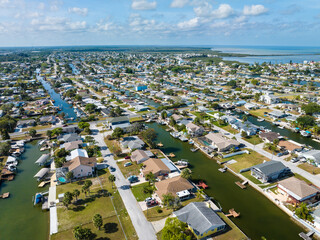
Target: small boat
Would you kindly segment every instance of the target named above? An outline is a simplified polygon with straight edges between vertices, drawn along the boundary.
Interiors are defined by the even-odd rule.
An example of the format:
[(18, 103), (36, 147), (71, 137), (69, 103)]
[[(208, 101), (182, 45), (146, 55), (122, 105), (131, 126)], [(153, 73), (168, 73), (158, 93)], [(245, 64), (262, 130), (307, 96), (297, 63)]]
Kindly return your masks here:
[(200, 149), (198, 148), (193, 148), (189, 149), (193, 152), (195, 152)]
[(243, 112), (247, 115), (250, 115), (250, 113), (246, 111)]
[(173, 157), (171, 158), (175, 157), (175, 154), (174, 153), (171, 153), (166, 156), (171, 157)]
[(188, 160), (182, 159), (178, 161), (174, 164), (181, 166), (188, 166), (189, 164)]
[(223, 173), (227, 171), (227, 167), (222, 167), (224, 168), (219, 168), (218, 170)]
[(159, 147), (163, 147), (164, 146), (161, 142), (156, 145)]
[(194, 145), (194, 141), (192, 140), (191, 139), (188, 143), (192, 145), (193, 143)]
[(283, 129), (284, 129), (284, 126), (278, 126), (278, 128)]
[(179, 137), (180, 140), (184, 142), (188, 141), (188, 137), (187, 139), (186, 137), (182, 135), (182, 136)]
[(263, 122), (265, 120), (262, 118), (258, 118), (257, 121), (259, 122)]
[(305, 137), (310, 137), (311, 136), (311, 132), (302, 130), (301, 132), (300, 130), (300, 134)]
[(170, 132), (170, 135), (174, 137), (175, 138), (177, 138), (181, 135), (177, 132)]

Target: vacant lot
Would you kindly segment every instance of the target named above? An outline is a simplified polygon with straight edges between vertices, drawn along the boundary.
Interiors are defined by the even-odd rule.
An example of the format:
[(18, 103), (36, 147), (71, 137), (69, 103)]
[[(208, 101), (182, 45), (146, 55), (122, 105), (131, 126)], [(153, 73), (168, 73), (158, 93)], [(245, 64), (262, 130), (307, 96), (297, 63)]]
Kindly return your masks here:
[(250, 136), (243, 138), (246, 142), (247, 141), (252, 144), (255, 145), (262, 143), (264, 141), (257, 135), (252, 135), (254, 136)]
[(268, 160), (263, 156), (256, 152), (251, 150), (249, 155), (245, 153), (241, 155), (238, 155), (228, 158), (222, 160), (224, 161), (233, 159), (237, 161), (237, 163), (235, 163), (228, 165), (232, 170), (238, 173), (241, 169), (243, 169), (251, 167), (258, 164), (263, 163), (264, 160)]
[(118, 165), (125, 178), (127, 178), (132, 175), (139, 175), (141, 166), (139, 165), (135, 162), (134, 163), (133, 161), (131, 166), (125, 167), (124, 164), (128, 162), (132, 162), (130, 160), (124, 160), (126, 161), (117, 162)]
[(320, 174), (320, 168), (319, 168), (307, 163), (303, 163), (299, 165), (298, 166), (298, 167), (312, 174)]

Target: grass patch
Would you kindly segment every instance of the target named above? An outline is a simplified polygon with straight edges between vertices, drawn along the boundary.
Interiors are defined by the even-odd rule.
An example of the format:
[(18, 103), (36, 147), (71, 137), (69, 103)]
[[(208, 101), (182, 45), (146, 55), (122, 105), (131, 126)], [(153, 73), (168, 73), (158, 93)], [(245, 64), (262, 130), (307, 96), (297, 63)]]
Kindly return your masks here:
[(152, 194), (150, 193), (146, 193), (144, 192), (144, 188), (145, 186), (149, 186), (149, 182), (144, 182), (146, 183), (139, 184), (131, 187), (131, 188), (133, 194), (137, 200), (138, 201), (143, 201), (147, 198), (152, 196)]
[(306, 182), (306, 183), (310, 185), (313, 184), (312, 182), (300, 175), (296, 173), (294, 173), (294, 177), (298, 178), (299, 179)]
[(254, 136), (250, 136), (243, 138), (246, 142), (247, 141), (252, 144), (255, 145), (262, 143), (264, 141), (257, 135), (252, 135)]
[(106, 138), (104, 139), (105, 143), (111, 152), (112, 153), (114, 154), (114, 159), (116, 160), (120, 158), (114, 153), (121, 153), (122, 151), (122, 150), (118, 141), (116, 140), (109, 140)]
[(227, 217), (221, 212), (217, 212), (217, 213), (224, 222), (231, 228), (230, 230), (226, 232), (222, 232), (222, 233), (212, 237), (213, 239), (220, 240), (228, 240), (232, 239), (234, 240), (247, 239), (247, 238), (235, 224)]
[(251, 171), (249, 171), (241, 173), (244, 177), (256, 184), (262, 184), (260, 181), (251, 175)]
[(125, 163), (130, 162), (132, 161), (129, 160), (124, 160), (126, 161), (117, 162), (118, 165), (125, 178), (127, 178), (132, 175), (139, 175), (141, 166), (139, 165), (135, 162), (134, 163), (133, 161), (131, 166), (125, 167), (124, 166)]
[(50, 128), (53, 126), (51, 125), (37, 125), (37, 126), (25, 128), (22, 129), (22, 132), (27, 132), (32, 129), (39, 130), (48, 129), (46, 128)]
[(270, 113), (271, 111), (272, 113), (272, 110), (264, 108), (260, 109), (258, 109), (249, 111), (250, 114), (255, 116), (258, 117), (266, 119), (270, 121), (273, 119), (269, 118), (271, 117), (265, 116), (264, 112)]
[(130, 118), (130, 123), (141, 121), (144, 119), (140, 116), (138, 117), (136, 117)]
[(223, 161), (225, 161), (233, 159), (237, 161), (237, 163), (235, 163), (228, 165), (232, 170), (238, 173), (241, 169), (243, 169), (251, 167), (258, 164), (263, 163), (264, 159), (265, 160), (267, 159), (262, 155), (254, 151), (250, 150), (250, 154), (246, 154), (246, 153), (240, 155), (232, 156), (233, 157), (223, 159)]
[(301, 163), (303, 164), (299, 164), (298, 167), (312, 174), (316, 175), (320, 173), (320, 168), (319, 168), (307, 163)]
[(235, 134), (239, 133), (239, 131), (235, 129), (234, 129), (229, 125), (225, 126), (222, 126), (221, 128), (231, 133), (231, 134)]
[[(85, 228), (90, 228), (95, 236), (94, 239), (124, 239), (124, 235), (120, 226), (118, 220), (116, 216), (110, 216), (112, 217), (104, 218), (103, 220), (103, 224), (104, 226), (99, 231), (98, 229), (94, 227), (92, 223), (88, 223), (81, 226)], [(74, 239), (73, 229), (70, 229), (63, 231), (53, 235), (49, 238), (52, 240), (59, 240)]]

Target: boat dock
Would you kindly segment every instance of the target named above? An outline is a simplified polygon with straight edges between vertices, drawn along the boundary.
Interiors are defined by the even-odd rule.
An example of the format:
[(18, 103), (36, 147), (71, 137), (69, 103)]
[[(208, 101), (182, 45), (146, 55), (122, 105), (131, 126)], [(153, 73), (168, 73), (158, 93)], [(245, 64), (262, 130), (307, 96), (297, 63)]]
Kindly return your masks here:
[(235, 182), (237, 186), (238, 185), (240, 188), (245, 189), (246, 188), (246, 184), (248, 183), (247, 179), (246, 181), (243, 181), (242, 183), (239, 181)]
[(303, 232), (299, 233), (299, 235), (302, 239), (307, 240), (312, 240), (312, 235), (315, 233), (312, 231), (308, 232), (307, 234)]
[(219, 168), (218, 170), (223, 173), (227, 171), (227, 167), (222, 167), (224, 168)]
[(206, 185), (203, 181), (201, 181), (196, 185), (199, 187), (205, 189), (209, 187), (210, 186)]
[(9, 198), (10, 194), (9, 192), (5, 192), (7, 193), (2, 193), (4, 194), (0, 195), (0, 198), (4, 199)]
[(199, 150), (199, 148), (191, 148), (190, 150), (193, 152), (195, 152)]
[(40, 188), (44, 187), (46, 184), (50, 183), (50, 181), (43, 181), (37, 186)]
[(229, 214), (224, 215), (227, 217), (232, 217), (236, 218), (240, 216), (240, 213), (237, 213), (234, 209), (230, 209), (229, 212)]

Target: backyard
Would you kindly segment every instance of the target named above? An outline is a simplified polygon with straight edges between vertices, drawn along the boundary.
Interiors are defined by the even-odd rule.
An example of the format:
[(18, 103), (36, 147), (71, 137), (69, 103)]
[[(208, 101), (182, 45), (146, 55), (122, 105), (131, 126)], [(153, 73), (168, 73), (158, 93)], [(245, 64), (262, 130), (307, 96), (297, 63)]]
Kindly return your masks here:
[[(127, 178), (132, 175), (139, 175), (141, 166), (135, 162), (131, 162), (130, 160), (124, 160), (126, 161), (121, 161), (117, 162), (118, 166), (123, 174), (125, 178)], [(133, 164), (130, 166), (125, 167), (124, 164), (130, 162)]]
[(133, 194), (137, 200), (138, 201), (143, 201), (147, 198), (152, 196), (152, 194), (148, 192), (149, 193), (144, 192), (144, 188), (149, 186), (149, 182), (146, 182), (144, 183), (132, 186), (131, 189)]
[(233, 156), (232, 157), (223, 159), (223, 161), (232, 160), (238, 161), (236, 163), (230, 164), (227, 166), (230, 168), (234, 171), (238, 173), (242, 169), (248, 168), (258, 164), (263, 163), (264, 159), (265, 160), (267, 159), (262, 155), (254, 151), (250, 150), (250, 153), (248, 154), (244, 153), (244, 154)]

